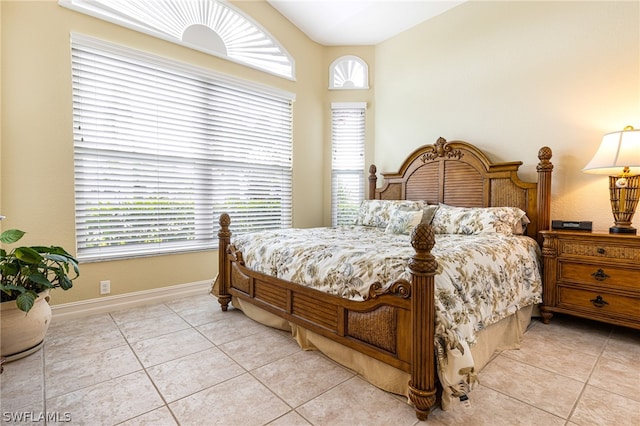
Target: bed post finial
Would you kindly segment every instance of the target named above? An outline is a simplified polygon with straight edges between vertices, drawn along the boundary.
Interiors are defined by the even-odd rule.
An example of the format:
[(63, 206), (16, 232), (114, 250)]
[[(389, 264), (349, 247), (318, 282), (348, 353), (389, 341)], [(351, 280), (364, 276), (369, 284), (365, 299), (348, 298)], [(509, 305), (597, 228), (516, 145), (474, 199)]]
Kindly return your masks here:
[(227, 260), (227, 249), (230, 243), (230, 239), (232, 234), (229, 228), (231, 221), (230, 216), (226, 213), (221, 213), (219, 220), (220, 228), (218, 232), (219, 244), (219, 267), (218, 280), (219, 278), (218, 300), (223, 311), (227, 311), (231, 298), (228, 287), (230, 278), (229, 263)]
[(409, 259), (412, 288), (411, 292), (412, 314), (412, 325), (413, 329), (412, 344), (411, 380), (409, 384), (409, 397), (415, 408), (417, 419), (426, 420), (431, 408), (436, 403), (435, 362), (424, 362), (424, 360), (431, 360), (434, 355), (434, 331), (435, 325), (434, 278), (438, 265), (435, 257), (431, 254), (431, 250), (435, 244), (435, 234), (432, 227), (427, 224), (420, 224), (414, 228), (411, 237), (411, 244), (417, 253)]
[(368, 199), (372, 200), (375, 199), (375, 192), (377, 184), (377, 178), (376, 174), (377, 172), (377, 168), (373, 163), (369, 168), (369, 175), (368, 179), (369, 183), (369, 195)]
[(537, 228), (538, 232), (537, 239), (539, 244), (542, 245), (542, 237), (539, 231), (547, 230), (550, 228), (551, 216), (550, 208), (551, 196), (551, 178), (553, 169), (553, 165), (550, 160), (552, 157), (552, 149), (544, 145), (538, 152), (538, 157), (540, 161), (537, 166), (538, 180), (537, 198), (538, 218), (538, 224)]

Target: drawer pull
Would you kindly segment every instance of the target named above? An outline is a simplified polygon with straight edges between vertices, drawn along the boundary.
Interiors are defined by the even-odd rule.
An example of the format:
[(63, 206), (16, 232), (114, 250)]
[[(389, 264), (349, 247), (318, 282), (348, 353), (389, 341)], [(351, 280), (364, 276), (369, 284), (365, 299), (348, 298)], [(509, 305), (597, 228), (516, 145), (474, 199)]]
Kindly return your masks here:
[(611, 277), (602, 270), (604, 269), (598, 269), (595, 273), (591, 274), (597, 281), (603, 281), (608, 278)]
[(605, 253), (605, 249), (601, 247), (600, 247), (597, 249), (597, 253), (602, 255), (603, 254)]
[(598, 295), (595, 299), (591, 299), (590, 302), (596, 307), (601, 308), (609, 304), (601, 297), (603, 296)]

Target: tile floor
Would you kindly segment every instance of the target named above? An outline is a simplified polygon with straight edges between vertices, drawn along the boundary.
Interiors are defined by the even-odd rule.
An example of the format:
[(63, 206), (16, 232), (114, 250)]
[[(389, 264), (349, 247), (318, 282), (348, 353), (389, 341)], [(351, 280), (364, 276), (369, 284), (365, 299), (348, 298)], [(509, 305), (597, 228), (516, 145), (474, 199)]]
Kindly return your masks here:
[[(77, 319), (53, 321), (44, 348), (29, 357), (8, 364), (0, 377), (2, 424), (157, 425), (418, 425), (413, 411), (403, 398), (382, 391), (368, 384), (357, 375), (315, 352), (302, 351), (286, 333), (257, 324), (238, 311), (221, 312), (214, 297), (205, 295), (197, 300), (185, 299)], [(640, 331), (568, 317), (557, 317), (549, 326), (535, 320), (527, 332), (521, 349), (504, 352), (492, 360), (480, 374), (481, 384), (471, 394), (472, 405), (447, 412), (436, 409), (425, 424), (446, 425), (640, 425)]]

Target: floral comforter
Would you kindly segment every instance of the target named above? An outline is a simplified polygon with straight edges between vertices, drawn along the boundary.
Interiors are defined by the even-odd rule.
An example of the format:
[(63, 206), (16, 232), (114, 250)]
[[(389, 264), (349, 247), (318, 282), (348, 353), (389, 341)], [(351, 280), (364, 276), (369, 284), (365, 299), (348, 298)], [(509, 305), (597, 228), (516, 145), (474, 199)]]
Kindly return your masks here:
[[(438, 259), (438, 273), (435, 278), (436, 334), (436, 345), (440, 370), (444, 369), (452, 352), (467, 359), (468, 367), (473, 368), (467, 348), (475, 342), (478, 331), (512, 314), (518, 309), (541, 301), (540, 249), (537, 243), (529, 237), (494, 234), (465, 235), (457, 234), (436, 234), (436, 244), (431, 253)], [(241, 235), (234, 238), (233, 244), (242, 251), (246, 265), (250, 269), (283, 279), (312, 287), (325, 292), (356, 300), (362, 300), (367, 293), (369, 285), (377, 281), (387, 286), (399, 278), (410, 279), (408, 260), (415, 252), (411, 246), (409, 235), (384, 233), (384, 229), (361, 226), (348, 226), (333, 228), (287, 229)], [(467, 374), (467, 388), (473, 386), (474, 379)], [(458, 381), (454, 376), (443, 382), (453, 385)]]

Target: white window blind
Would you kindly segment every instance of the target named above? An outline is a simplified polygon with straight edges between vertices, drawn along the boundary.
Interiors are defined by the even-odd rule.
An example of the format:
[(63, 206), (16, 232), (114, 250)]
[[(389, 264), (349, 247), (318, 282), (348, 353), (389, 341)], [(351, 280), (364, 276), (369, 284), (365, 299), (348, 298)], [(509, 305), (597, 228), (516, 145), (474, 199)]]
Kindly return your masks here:
[(75, 11), (172, 42), (282, 77), (295, 79), (295, 64), (292, 57), (277, 39), (272, 36), (251, 17), (227, 1), (208, 0), (57, 0), (60, 5)]
[(364, 60), (356, 56), (351, 55), (347, 55), (336, 59), (329, 67), (329, 74), (330, 80), (329, 85), (329, 89), (368, 89), (368, 66)]
[(332, 224), (336, 226), (353, 224), (355, 220), (360, 204), (364, 197), (364, 180), (365, 112), (366, 103), (333, 103), (332, 108)]
[(292, 219), (292, 97), (214, 74), (206, 70), (159, 58), (74, 34), (72, 45), (76, 233), (78, 259), (86, 261), (211, 249), (217, 246), (218, 218), (222, 212), (230, 213), (234, 234), (255, 230), (290, 227)]

